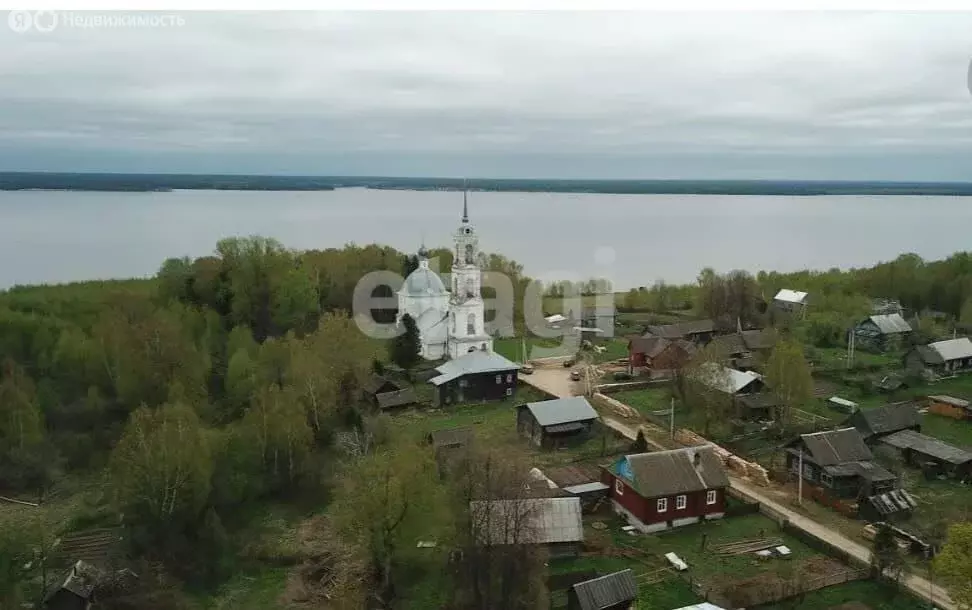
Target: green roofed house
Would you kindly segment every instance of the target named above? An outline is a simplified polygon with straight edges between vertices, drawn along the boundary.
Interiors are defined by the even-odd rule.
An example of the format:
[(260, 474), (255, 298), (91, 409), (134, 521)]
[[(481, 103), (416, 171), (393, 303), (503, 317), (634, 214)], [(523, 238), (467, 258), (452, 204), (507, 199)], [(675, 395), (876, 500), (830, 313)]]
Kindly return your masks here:
[(503, 400), (514, 396), (518, 378), (518, 372), (521, 366), (494, 352), (486, 351), (474, 351), (442, 364), (434, 370), (439, 373), (428, 381), (434, 386), (433, 405), (438, 406), (467, 402), (479, 402)]

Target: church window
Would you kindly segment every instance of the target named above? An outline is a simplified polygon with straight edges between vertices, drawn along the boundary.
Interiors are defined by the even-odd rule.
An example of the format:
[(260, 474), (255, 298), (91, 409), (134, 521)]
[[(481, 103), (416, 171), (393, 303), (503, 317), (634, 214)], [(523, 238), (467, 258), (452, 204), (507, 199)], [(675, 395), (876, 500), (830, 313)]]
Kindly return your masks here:
[(452, 333), (455, 334), (456, 332), (456, 318), (455, 313), (451, 313), (451, 321)]
[(474, 282), (473, 278), (467, 278), (466, 283), (466, 294), (470, 297), (474, 296)]
[(476, 327), (476, 319), (474, 314), (469, 314), (467, 320), (467, 335), (476, 335), (475, 325)]
[(465, 246), (465, 263), (470, 265), (474, 263), (473, 247), (470, 243)]

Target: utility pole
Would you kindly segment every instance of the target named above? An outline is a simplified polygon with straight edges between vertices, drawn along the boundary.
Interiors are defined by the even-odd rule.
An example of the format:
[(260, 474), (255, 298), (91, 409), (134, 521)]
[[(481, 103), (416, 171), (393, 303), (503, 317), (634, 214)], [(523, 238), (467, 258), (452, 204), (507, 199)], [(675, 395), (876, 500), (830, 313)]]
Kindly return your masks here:
[(852, 368), (854, 356), (855, 348), (855, 339), (856, 335), (853, 328), (851, 328), (848, 338), (847, 363), (847, 367), (848, 369)]
[(674, 405), (675, 399), (673, 395), (670, 400), (670, 436), (673, 440), (675, 437), (675, 428), (674, 421), (675, 416)]
[(802, 507), (803, 467), (803, 449), (801, 445), (799, 456), (799, 461), (798, 484), (798, 504)]

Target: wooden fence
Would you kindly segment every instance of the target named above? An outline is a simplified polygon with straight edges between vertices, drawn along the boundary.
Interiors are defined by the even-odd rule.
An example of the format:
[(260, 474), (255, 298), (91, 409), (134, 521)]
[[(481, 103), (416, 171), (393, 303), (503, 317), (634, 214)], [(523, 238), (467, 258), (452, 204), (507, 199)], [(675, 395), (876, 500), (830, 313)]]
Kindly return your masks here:
[(717, 605), (729, 608), (752, 607), (776, 603), (828, 587), (870, 578), (869, 569), (843, 567), (830, 573), (810, 578), (803, 578), (799, 574), (789, 579), (775, 577), (769, 578), (765, 575), (738, 582), (727, 588), (706, 591), (706, 598)]

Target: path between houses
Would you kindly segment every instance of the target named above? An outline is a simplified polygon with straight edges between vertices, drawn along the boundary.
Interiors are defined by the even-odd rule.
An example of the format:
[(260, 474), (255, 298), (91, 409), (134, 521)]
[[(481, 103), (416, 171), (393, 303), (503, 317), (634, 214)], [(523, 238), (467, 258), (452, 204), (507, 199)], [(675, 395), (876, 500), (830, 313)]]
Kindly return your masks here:
[[(835, 547), (843, 550), (859, 561), (866, 564), (870, 562), (870, 549), (774, 500), (755, 486), (730, 474), (730, 483), (733, 489), (788, 519), (791, 524), (825, 541)], [(560, 397), (567, 397), (575, 394), (573, 385), (570, 381), (566, 370), (548, 369), (538, 369), (532, 376), (520, 376), (521, 380), (549, 394)], [(927, 579), (909, 572), (902, 577), (902, 582), (909, 591), (938, 608), (945, 610), (959, 610), (944, 589), (932, 583)], [(636, 439), (640, 425), (633, 425), (613, 417), (601, 415), (603, 423), (630, 440)], [(646, 433), (646, 440), (657, 449), (667, 449), (654, 442)]]

